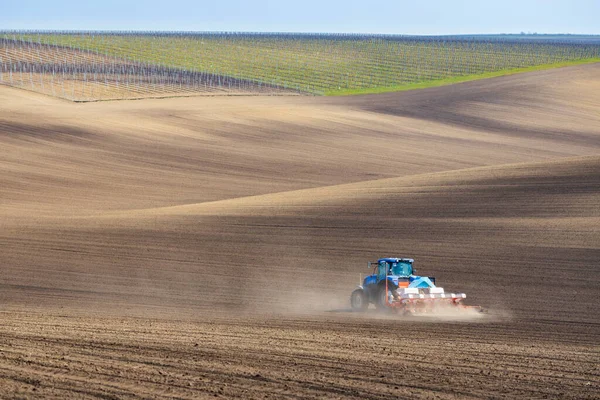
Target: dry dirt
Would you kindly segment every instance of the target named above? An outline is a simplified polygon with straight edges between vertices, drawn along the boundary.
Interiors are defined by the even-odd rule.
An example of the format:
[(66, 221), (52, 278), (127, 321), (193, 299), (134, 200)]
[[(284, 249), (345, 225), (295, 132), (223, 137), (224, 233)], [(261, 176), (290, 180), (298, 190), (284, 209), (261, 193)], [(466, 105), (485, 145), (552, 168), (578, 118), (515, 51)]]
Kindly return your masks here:
[[(0, 86), (0, 398), (175, 398), (233, 397), (248, 398), (600, 398), (600, 270), (600, 64), (511, 76), (413, 92), (340, 98), (193, 98), (77, 104)], [(415, 257), (417, 272), (434, 276), (448, 289), (467, 292), (469, 303), (485, 306), (490, 313), (401, 319), (375, 313), (357, 314), (348, 311), (348, 296), (371, 259), (394, 255)]]

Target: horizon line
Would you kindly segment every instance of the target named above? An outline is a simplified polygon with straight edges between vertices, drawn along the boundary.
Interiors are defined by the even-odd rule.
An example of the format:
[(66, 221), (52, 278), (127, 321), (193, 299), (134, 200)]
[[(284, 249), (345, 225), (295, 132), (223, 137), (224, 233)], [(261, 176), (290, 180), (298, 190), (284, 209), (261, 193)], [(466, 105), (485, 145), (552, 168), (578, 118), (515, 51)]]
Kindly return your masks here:
[(558, 32), (550, 33), (528, 32), (472, 33), (450, 33), (430, 34), (426, 33), (420, 34), (388, 33), (366, 32), (338, 32), (296, 31), (257, 31), (213, 30), (164, 30), (112, 29), (0, 29), (0, 33), (4, 34), (9, 33), (114, 33), (151, 33), (174, 34), (254, 34), (275, 35), (279, 34), (294, 35), (329, 35), (333, 36), (337, 35), (390, 36), (417, 37), (423, 36), (430, 37), (482, 36), (587, 36), (600, 36), (600, 33), (562, 33)]

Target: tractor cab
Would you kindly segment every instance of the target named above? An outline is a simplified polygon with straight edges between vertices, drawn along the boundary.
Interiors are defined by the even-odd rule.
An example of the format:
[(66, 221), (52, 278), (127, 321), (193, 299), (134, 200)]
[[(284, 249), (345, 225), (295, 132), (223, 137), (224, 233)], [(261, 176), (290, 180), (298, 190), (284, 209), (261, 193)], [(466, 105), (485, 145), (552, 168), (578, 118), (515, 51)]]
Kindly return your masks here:
[(369, 268), (375, 263), (374, 272), (377, 282), (383, 280), (387, 276), (394, 276), (400, 278), (408, 278), (412, 276), (414, 271), (413, 266), (414, 260), (409, 258), (383, 258), (374, 263), (369, 263)]
[(378, 278), (384, 279), (384, 277), (390, 275), (399, 277), (404, 278), (409, 278), (413, 273), (413, 266), (414, 260), (407, 258), (384, 258), (378, 260), (377, 265), (377, 274)]
[(416, 276), (414, 266), (413, 268), (414, 259), (410, 258), (382, 258), (375, 262), (369, 262), (369, 268), (373, 268), (373, 273), (364, 278), (363, 287), (370, 291), (377, 291), (378, 285), (385, 283), (386, 279), (392, 287), (396, 287), (405, 288), (409, 287), (424, 288), (435, 287), (435, 277), (424, 277)]
[(414, 260), (410, 258), (382, 258), (375, 262), (369, 262), (368, 266), (373, 269), (373, 273), (365, 277), (363, 285), (367, 288), (376, 288), (378, 284), (385, 281), (387, 279), (392, 285), (399, 286), (407, 286), (415, 278), (413, 265)]

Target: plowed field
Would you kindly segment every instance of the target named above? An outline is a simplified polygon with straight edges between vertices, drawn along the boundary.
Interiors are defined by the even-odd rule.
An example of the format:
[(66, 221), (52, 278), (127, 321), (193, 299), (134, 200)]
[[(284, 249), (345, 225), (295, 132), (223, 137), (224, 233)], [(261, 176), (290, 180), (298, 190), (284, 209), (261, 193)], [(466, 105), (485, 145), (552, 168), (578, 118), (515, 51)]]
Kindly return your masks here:
[[(0, 397), (11, 398), (349, 398), (598, 398), (600, 394), (600, 270), (600, 66), (596, 64), (499, 78), (413, 92), (343, 98), (191, 98), (76, 104), (0, 86)], [(370, 312), (359, 314), (348, 311), (348, 297), (369, 262), (381, 256), (414, 256), (417, 273), (434, 276), (445, 289), (467, 292), (469, 303), (483, 305), (489, 312), (401, 318)]]

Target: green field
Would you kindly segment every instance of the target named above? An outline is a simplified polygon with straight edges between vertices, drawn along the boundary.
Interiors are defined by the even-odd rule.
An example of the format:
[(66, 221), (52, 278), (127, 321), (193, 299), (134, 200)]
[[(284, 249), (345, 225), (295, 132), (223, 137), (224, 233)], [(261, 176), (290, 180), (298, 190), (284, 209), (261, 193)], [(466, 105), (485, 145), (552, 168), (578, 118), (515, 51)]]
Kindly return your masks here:
[(432, 86), (534, 69), (547, 68), (575, 63), (600, 61), (600, 38), (582, 41), (555, 38), (531, 40), (527, 39), (477, 37), (469, 38), (451, 37), (427, 38), (345, 35), (279, 35), (233, 34), (156, 35), (148, 34), (45, 34), (20, 34), (21, 40), (74, 48), (133, 61), (192, 71), (200, 71), (283, 86), (314, 94), (337, 95), (360, 93), (372, 93)]

